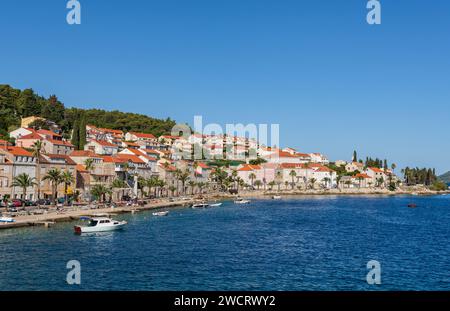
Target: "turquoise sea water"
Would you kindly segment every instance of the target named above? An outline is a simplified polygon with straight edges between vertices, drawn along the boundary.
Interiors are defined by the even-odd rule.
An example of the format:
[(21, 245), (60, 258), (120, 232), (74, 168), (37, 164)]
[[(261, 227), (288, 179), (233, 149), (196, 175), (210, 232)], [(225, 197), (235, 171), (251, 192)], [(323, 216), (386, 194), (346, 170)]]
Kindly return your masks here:
[[(416, 197), (343, 197), (328, 196), (287, 198), (280, 201), (264, 200), (253, 200), (251, 205), (243, 207), (226, 201), (221, 207), (202, 210), (173, 209), (167, 217), (153, 217), (150, 212), (115, 216), (129, 222), (125, 231), (77, 236), (73, 234), (73, 223), (62, 223), (50, 228), (29, 228), (0, 231), (0, 290), (450, 290), (450, 196)], [(68, 260), (78, 260), (81, 265), (81, 285), (67, 285), (66, 280)], [(369, 260), (378, 260), (381, 265), (381, 285), (368, 285), (366, 281), (368, 270), (366, 265)], [(419, 206), (413, 210), (406, 206), (413, 202)]]

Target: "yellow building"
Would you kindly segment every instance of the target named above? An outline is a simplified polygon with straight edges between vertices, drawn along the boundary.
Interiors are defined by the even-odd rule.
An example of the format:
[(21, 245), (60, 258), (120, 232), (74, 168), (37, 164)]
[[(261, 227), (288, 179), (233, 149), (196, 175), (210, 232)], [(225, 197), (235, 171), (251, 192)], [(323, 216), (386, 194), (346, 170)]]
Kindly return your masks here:
[(40, 117), (34, 116), (29, 116), (31, 117), (22, 118), (21, 123), (21, 127), (24, 128), (28, 128), (30, 124), (34, 122), (34, 121), (41, 120), (45, 120), (45, 119)]

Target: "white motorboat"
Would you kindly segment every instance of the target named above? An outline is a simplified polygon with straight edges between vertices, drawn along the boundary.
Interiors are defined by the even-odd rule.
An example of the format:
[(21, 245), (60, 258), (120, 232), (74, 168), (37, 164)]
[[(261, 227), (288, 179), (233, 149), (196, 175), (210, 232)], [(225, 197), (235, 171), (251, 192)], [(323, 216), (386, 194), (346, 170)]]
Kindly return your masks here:
[(151, 214), (154, 216), (167, 216), (169, 213), (169, 211), (162, 211), (160, 212), (155, 212)]
[(198, 204), (193, 204), (191, 207), (191, 208), (196, 209), (205, 208), (209, 207), (209, 204), (205, 203), (196, 203)]
[(249, 204), (250, 202), (250, 200), (240, 199), (238, 199), (233, 202), (236, 204)]
[(279, 195), (274, 195), (272, 198), (272, 199), (277, 200), (279, 200), (283, 198)]
[(16, 221), (12, 218), (10, 217), (0, 217), (0, 222), (8, 223), (12, 223)]
[(214, 204), (209, 204), (209, 207), (218, 207), (222, 205), (222, 203), (212, 203)]
[(95, 218), (90, 218), (89, 220), (89, 224), (86, 226), (76, 226), (74, 227), (75, 233), (81, 234), (81, 233), (104, 232), (109, 231), (113, 231), (123, 229), (123, 227), (128, 223), (125, 221), (118, 221), (111, 219), (107, 217), (99, 217)]

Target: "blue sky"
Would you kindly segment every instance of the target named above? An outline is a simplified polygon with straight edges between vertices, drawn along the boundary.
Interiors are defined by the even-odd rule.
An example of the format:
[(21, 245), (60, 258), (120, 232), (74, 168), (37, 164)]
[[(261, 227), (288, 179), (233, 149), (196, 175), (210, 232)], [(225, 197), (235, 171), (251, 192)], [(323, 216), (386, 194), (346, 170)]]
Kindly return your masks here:
[(55, 94), (68, 106), (110, 109), (138, 112), (161, 118), (171, 117), (181, 123), (193, 123), (193, 115), (202, 115), (206, 123), (280, 123), (281, 145), (295, 147), (304, 152), (323, 152), (333, 159), (349, 159), (355, 148), (363, 158), (367, 155), (388, 159), (401, 166), (433, 166), (440, 172), (450, 170), (448, 132), (450, 117), (450, 2), (442, 0), (382, 0), (382, 25), (372, 27), (366, 23), (366, 0), (327, 1), (273, 0), (146, 0), (120, 1), (82, 0), (82, 25), (70, 27), (66, 22), (66, 0), (1, 0), (0, 25), (3, 34), (0, 48), (0, 83), (6, 83), (18, 88), (31, 88), (43, 95)]

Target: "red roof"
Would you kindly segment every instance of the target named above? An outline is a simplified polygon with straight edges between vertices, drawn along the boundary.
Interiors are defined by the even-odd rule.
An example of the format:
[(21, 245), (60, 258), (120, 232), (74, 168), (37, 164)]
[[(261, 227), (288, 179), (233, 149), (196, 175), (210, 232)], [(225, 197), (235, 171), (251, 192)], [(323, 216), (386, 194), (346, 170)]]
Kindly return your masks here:
[(67, 155), (55, 154), (46, 154), (43, 156), (50, 158), (52, 160), (62, 159), (65, 160), (66, 164), (71, 165), (76, 165), (76, 163), (70, 158), (71, 157)]
[(97, 155), (93, 152), (94, 151), (89, 150), (74, 150), (70, 155), (70, 156), (75, 157), (101, 157)]
[(42, 129), (41, 129), (37, 131), (37, 133), (50, 136), (62, 137), (62, 135), (55, 133), (53, 131)]
[(151, 139), (155, 139), (156, 138), (153, 134), (141, 133), (133, 132), (131, 132), (129, 133), (139, 138)]
[(117, 149), (117, 145), (115, 145), (111, 143), (107, 142), (109, 141), (97, 140), (93, 140), (90, 142), (93, 142), (105, 147), (116, 147)]
[(145, 162), (137, 156), (136, 155), (124, 154), (117, 154), (116, 157), (120, 159), (125, 160), (128, 162), (138, 163), (141, 164), (145, 164)]
[(77, 164), (76, 166), (76, 170), (79, 172), (83, 173), (87, 173), (88, 172), (85, 167), (86, 166), (80, 165), (82, 164)]
[(20, 137), (16, 140), (24, 140), (22, 139), (26, 140), (30, 139), (37, 140), (43, 140), (43, 137), (36, 133), (37, 132), (33, 132), (31, 133)]
[(116, 158), (118, 157), (106, 156), (102, 156), (102, 157), (104, 161), (104, 162), (111, 163), (125, 163), (127, 162), (126, 159)]
[(369, 169), (377, 173), (383, 173), (385, 172), (381, 169), (376, 167), (369, 167)]
[(4, 146), (3, 147), (6, 145), (7, 146), (12, 146), (12, 144), (10, 142), (0, 139), (0, 146)]
[(258, 165), (253, 165), (245, 164), (239, 169), (237, 170), (240, 171), (249, 171), (258, 170), (262, 168)]
[(176, 171), (176, 167), (173, 167), (175, 166), (169, 164), (169, 165), (166, 166), (162, 164), (158, 165), (165, 170), (168, 171)]
[(355, 178), (361, 178), (370, 179), (371, 177), (366, 174), (359, 173), (361, 174), (357, 174), (352, 177)]
[(20, 147), (10, 146), (6, 148), (4, 146), (0, 146), (0, 148), (10, 153), (15, 156), (25, 156), (32, 157), (32, 153), (31, 153), (23, 148)]
[(198, 167), (201, 167), (203, 169), (210, 169), (210, 167), (204, 163), (203, 162), (199, 162), (197, 163)]
[(280, 166), (281, 168), (286, 169), (303, 168), (307, 168), (307, 165), (300, 163), (281, 163)]
[(45, 140), (55, 145), (59, 145), (71, 147), (74, 147), (71, 143), (67, 141), (63, 141), (51, 139), (47, 139)]

